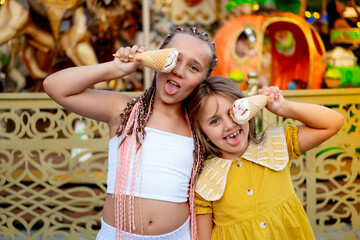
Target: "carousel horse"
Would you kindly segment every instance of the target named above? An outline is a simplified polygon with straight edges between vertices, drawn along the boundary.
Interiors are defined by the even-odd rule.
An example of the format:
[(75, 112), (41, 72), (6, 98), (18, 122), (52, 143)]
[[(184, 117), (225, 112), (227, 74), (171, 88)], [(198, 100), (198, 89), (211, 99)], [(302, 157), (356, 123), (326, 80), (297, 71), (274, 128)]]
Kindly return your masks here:
[[(131, 0), (125, 1), (119, 1), (109, 0), (105, 1), (91, 0), (64, 0), (60, 1), (42, 0), (28, 0), (28, 6), (25, 6), (18, 1), (14, 0), (7, 0), (0, 10), (0, 46), (13, 39), (23, 36), (20, 54), (21, 59), (28, 71), (30, 78), (36, 81), (36, 91), (40, 90), (42, 81), (47, 75), (66, 67), (94, 64), (99, 62), (94, 49), (93, 43), (107, 35), (109, 30), (109, 26), (118, 25), (111, 28), (112, 32), (117, 31), (120, 38), (119, 32), (128, 33), (125, 40), (127, 41), (134, 37), (134, 24), (129, 28), (129, 20), (134, 22), (137, 17), (128, 13), (134, 10), (134, 4)], [(110, 57), (113, 51), (119, 47), (119, 42), (113, 41), (110, 45), (113, 48), (105, 53)], [(93, 86), (96, 88), (109, 88), (108, 83), (102, 83)], [(91, 14), (95, 12), (95, 7), (98, 14)], [(105, 41), (104, 46), (109, 46)], [(88, 22), (94, 25), (88, 26)], [(90, 14), (86, 14), (88, 10)], [(45, 24), (48, 20), (49, 24)]]

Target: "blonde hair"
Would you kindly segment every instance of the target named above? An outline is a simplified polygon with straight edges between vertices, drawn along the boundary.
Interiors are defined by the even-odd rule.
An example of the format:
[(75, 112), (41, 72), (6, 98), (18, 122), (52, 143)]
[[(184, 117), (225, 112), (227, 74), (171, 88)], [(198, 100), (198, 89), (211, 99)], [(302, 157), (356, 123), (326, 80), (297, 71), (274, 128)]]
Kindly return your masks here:
[[(240, 88), (232, 80), (222, 76), (214, 76), (208, 78), (199, 85), (197, 87), (189, 97), (186, 101), (187, 108), (189, 109), (189, 118), (196, 133), (199, 139), (201, 147), (201, 153), (205, 160), (211, 156), (217, 156), (221, 158), (222, 154), (219, 148), (207, 140), (207, 136), (202, 130), (200, 126), (200, 117), (203, 112), (204, 106), (207, 100), (210, 96), (219, 95), (223, 96), (227, 98), (232, 101), (245, 97)], [(259, 139), (256, 134), (256, 123), (253, 117), (249, 122), (249, 139), (257, 143), (261, 142), (261, 135)]]

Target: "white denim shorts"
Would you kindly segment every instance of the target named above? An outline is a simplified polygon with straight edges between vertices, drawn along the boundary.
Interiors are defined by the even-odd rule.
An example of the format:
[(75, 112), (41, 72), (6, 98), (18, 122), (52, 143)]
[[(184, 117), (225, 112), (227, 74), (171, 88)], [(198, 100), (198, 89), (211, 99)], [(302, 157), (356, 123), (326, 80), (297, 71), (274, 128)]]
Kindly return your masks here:
[[(189, 217), (184, 224), (177, 229), (169, 233), (164, 234), (160, 235), (144, 235), (132, 234), (132, 239), (135, 240), (190, 240), (191, 238), (190, 221), (190, 217)], [(116, 228), (113, 227), (109, 225), (103, 221), (103, 218), (101, 218), (101, 227), (96, 238), (96, 240), (115, 240), (116, 238)], [(131, 239), (130, 238), (130, 234), (126, 231), (124, 235), (123, 233), (123, 238), (127, 240)]]

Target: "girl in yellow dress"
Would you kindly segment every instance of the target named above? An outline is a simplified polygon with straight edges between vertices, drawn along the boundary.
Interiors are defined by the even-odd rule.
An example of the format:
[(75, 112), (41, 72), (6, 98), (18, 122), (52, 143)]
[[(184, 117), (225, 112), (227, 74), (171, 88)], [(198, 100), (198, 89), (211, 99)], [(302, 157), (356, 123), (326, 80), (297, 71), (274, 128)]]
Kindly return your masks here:
[(208, 79), (200, 84), (190, 97), (188, 103), (189, 117), (199, 138), (203, 150), (201, 154), (206, 160), (196, 186), (196, 207), (198, 226), (199, 240), (208, 239), (253, 239), (257, 240), (268, 239), (307, 239), (315, 239), (311, 226), (301, 203), (295, 193), (292, 183), (290, 173), (291, 159), (298, 158), (300, 154), (311, 149), (325, 141), (341, 129), (343, 122), (343, 116), (334, 110), (322, 106), (285, 100), (278, 87), (264, 87), (257, 92), (268, 96), (266, 108), (273, 113), (282, 117), (298, 120), (304, 124), (294, 127), (289, 125), (268, 130), (261, 134), (256, 135), (256, 126), (254, 118), (243, 124), (238, 124), (232, 120), (229, 111), (235, 100), (244, 97), (241, 91), (233, 81), (223, 77), (217, 76)]

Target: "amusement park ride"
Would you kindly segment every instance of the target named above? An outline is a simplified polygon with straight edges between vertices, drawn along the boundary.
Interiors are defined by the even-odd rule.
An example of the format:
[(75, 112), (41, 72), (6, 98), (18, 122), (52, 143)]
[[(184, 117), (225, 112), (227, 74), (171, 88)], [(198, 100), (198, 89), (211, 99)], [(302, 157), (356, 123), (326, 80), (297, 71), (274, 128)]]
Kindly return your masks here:
[[(136, 34), (140, 27), (138, 21), (140, 13), (138, 2), (129, 0), (125, 1), (72, 0), (68, 1), (34, 0), (6, 0), (0, 10), (0, 51), (2, 80), (2, 92), (21, 92), (25, 87), (26, 81), (30, 79), (34, 86), (32, 91), (41, 91), (41, 81), (49, 74), (66, 67), (94, 64), (111, 59), (111, 54), (120, 46), (134, 44)], [(325, 48), (323, 40), (315, 27), (298, 14), (283, 11), (261, 12), (249, 11), (230, 18), (214, 31), (214, 38), (217, 48), (218, 66), (213, 73), (229, 77), (236, 81), (242, 89), (246, 89), (247, 72), (257, 71), (262, 85), (276, 85), (283, 89), (317, 89), (325, 87), (355, 87), (360, 85), (359, 68), (356, 61), (344, 66), (333, 64), (334, 56)], [(199, 7), (206, 9), (207, 13), (196, 10), (203, 19), (202, 24), (210, 24), (216, 21), (216, 13), (212, 14), (216, 1), (210, 1), (206, 4), (201, 1), (184, 1), (184, 6), (172, 7), (172, 24), (191, 24), (194, 20), (189, 9)], [(360, 38), (359, 28), (336, 23), (329, 31), (331, 46), (346, 44), (351, 45), (351, 49), (356, 49)], [(340, 18), (357, 20), (357, 8), (353, 2), (351, 6), (346, 7), (336, 0), (332, 15), (327, 18)], [(238, 1), (232, 0), (225, 6), (229, 9), (239, 7), (240, 3), (253, 1)], [(114, 88), (119, 80), (114, 80), (111, 85), (103, 83), (93, 86), (97, 88)], [(334, 58), (356, 59), (350, 50)], [(137, 89), (141, 89), (141, 79), (130, 78), (131, 85)], [(239, 41), (244, 41), (245, 53), (236, 53), (236, 46)], [(273, 0), (257, 2), (275, 2)]]
[[(326, 63), (322, 58), (324, 54), (325, 50), (323, 43), (317, 31), (300, 16), (290, 13), (278, 13), (267, 16), (261, 15), (245, 15), (234, 18), (230, 20), (220, 28), (214, 38), (217, 47), (218, 65), (214, 72), (215, 75), (236, 76), (236, 72), (240, 72), (244, 79), (233, 79), (239, 80), (239, 85), (242, 89), (246, 89), (246, 76), (249, 71), (257, 71), (260, 76), (269, 73), (266, 77), (269, 85), (275, 85), (282, 89), (287, 89), (291, 88), (291, 84), (295, 84), (299, 89), (309, 88), (316, 89), (321, 88), (322, 80), (322, 76), (326, 68)], [(257, 53), (240, 56), (236, 50), (237, 41), (244, 32), (247, 37), (248, 47), (256, 50)]]
[[(21, 91), (25, 86), (26, 78), (14, 65), (15, 58), (19, 55), (29, 77), (34, 83), (35, 87), (34, 91), (40, 91), (42, 80), (49, 74), (66, 67), (95, 64), (109, 59), (116, 50), (121, 45), (121, 41), (132, 43), (137, 29), (137, 20), (140, 12), (134, 1), (122, 1), (72, 0), (68, 1), (34, 0), (23, 1), (7, 0), (0, 10), (0, 46), (4, 46), (0, 51), (3, 64), (0, 66), (0, 70), (8, 75), (8, 79), (15, 83), (14, 91)], [(105, 84), (95, 85), (96, 88), (110, 88)]]
[[(284, 97), (292, 101), (298, 100), (327, 106), (341, 113), (346, 118), (343, 128), (338, 134), (318, 148), (308, 152), (292, 163), (292, 177), (296, 191), (305, 207), (315, 231), (326, 240), (360, 239), (359, 213), (360, 99), (360, 21), (358, 8), (353, 0), (346, 0), (347, 7), (339, 0), (308, 0), (308, 3), (322, 2), (322, 15), (305, 12), (307, 0), (96, 0), (0, 0), (0, 174), (2, 206), (0, 210), (0, 239), (45, 239), (60, 235), (62, 239), (79, 239), (80, 233), (87, 239), (93, 239), (100, 225), (101, 210), (106, 193), (107, 150), (108, 126), (104, 123), (87, 119), (64, 109), (42, 92), (42, 80), (48, 75), (64, 68), (110, 61), (119, 47), (140, 44), (151, 50), (159, 47), (161, 41), (173, 26), (193, 25), (210, 33), (215, 42), (218, 63), (212, 75), (222, 75), (233, 79), (247, 94), (256, 92), (257, 86), (275, 85), (282, 89)], [(95, 85), (94, 88), (124, 91), (131, 97), (137, 97), (148, 87), (151, 80), (145, 67), (126, 79), (115, 79), (107, 83)], [(270, 124), (292, 124), (289, 119), (282, 119), (262, 111), (262, 127), (266, 128)]]

